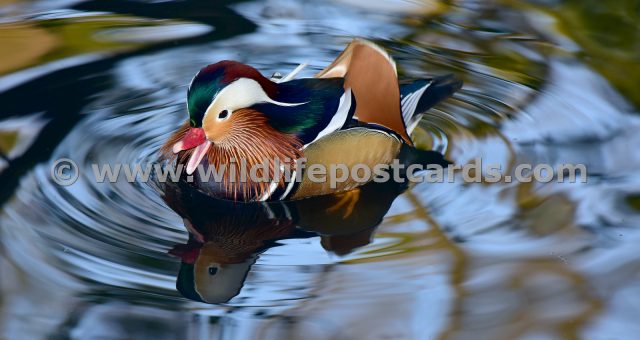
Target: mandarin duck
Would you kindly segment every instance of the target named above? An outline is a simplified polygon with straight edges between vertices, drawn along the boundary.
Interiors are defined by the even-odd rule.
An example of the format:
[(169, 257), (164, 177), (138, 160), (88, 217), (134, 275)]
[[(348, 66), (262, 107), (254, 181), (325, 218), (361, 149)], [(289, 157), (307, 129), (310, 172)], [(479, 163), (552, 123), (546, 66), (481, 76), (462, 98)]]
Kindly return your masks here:
[[(395, 62), (382, 48), (366, 40), (354, 40), (331, 64), (311, 78), (292, 79), (288, 76), (282, 79), (267, 78), (253, 67), (234, 61), (222, 61), (206, 66), (195, 75), (188, 88), (187, 107), (189, 118), (169, 139), (162, 148), (162, 158), (187, 168), (182, 174), (192, 185), (214, 197), (243, 201), (292, 200), (350, 190), (364, 184), (351, 178), (332, 186), (328, 182), (310, 181), (305, 172), (311, 164), (323, 165), (327, 170), (331, 164), (343, 164), (350, 168), (357, 164), (369, 165), (389, 164), (403, 154), (410, 154), (415, 150), (410, 135), (426, 111), (434, 105), (450, 96), (462, 86), (461, 81), (451, 75), (415, 81), (399, 86)], [(241, 168), (249, 169), (265, 162), (269, 163), (261, 171), (270, 181), (239, 180)], [(220, 181), (205, 181), (195, 169), (200, 165), (204, 168), (226, 169)], [(444, 166), (449, 164), (439, 152), (427, 151), (432, 160), (428, 163)], [(294, 162), (304, 158), (308, 167), (301, 169)], [(290, 173), (289, 180), (283, 177), (282, 173)], [(231, 163), (243, 165), (231, 167)], [(285, 168), (291, 172), (278, 171)]]

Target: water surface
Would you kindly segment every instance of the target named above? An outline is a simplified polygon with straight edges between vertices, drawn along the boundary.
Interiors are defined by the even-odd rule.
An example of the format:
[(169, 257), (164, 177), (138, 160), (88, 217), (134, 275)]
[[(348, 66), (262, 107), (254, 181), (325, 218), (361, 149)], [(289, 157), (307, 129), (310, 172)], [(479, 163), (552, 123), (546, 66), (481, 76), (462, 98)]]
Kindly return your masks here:
[[(426, 1), (422, 2), (289, 0), (251, 1), (40, 1), (0, 1), (0, 181), (2, 185), (0, 219), (0, 328), (6, 338), (318, 338), (604, 338), (627, 339), (640, 333), (636, 320), (640, 309), (640, 229), (640, 211), (638, 91), (640, 51), (638, 5), (635, 1)], [(478, 157), (510, 169), (519, 163), (582, 163), (588, 167), (588, 183), (441, 183), (367, 188), (362, 203), (351, 207), (330, 202), (261, 209), (231, 208), (204, 200), (192, 204), (173, 200), (152, 183), (97, 183), (89, 176), (91, 163), (132, 163), (154, 161), (159, 147), (185, 118), (185, 94), (189, 80), (202, 66), (225, 58), (257, 66), (264, 74), (287, 73), (300, 63), (309, 62), (302, 76), (311, 76), (334, 58), (354, 36), (370, 39), (388, 49), (398, 63), (401, 78), (414, 78), (453, 73), (466, 81), (463, 90), (429, 112), (414, 134), (418, 147), (443, 151), (455, 164), (467, 164)], [(65, 156), (80, 164), (82, 177), (73, 185), (62, 188), (50, 179), (51, 162)], [(196, 301), (188, 292), (191, 286), (214, 287), (208, 297), (210, 303)], [(181, 215), (192, 216), (204, 233), (190, 238)], [(206, 220), (192, 209), (219, 211)], [(197, 267), (199, 255), (218, 265)]]

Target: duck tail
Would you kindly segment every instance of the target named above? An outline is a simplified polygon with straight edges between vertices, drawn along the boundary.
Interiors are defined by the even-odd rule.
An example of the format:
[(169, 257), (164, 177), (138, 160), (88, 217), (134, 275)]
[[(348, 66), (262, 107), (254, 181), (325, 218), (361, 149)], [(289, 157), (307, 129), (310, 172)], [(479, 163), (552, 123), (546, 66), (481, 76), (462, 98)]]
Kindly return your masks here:
[(449, 165), (454, 164), (445, 157), (441, 152), (432, 150), (423, 150), (403, 144), (400, 150), (398, 157), (399, 161), (407, 167), (414, 164), (417, 165), (422, 165), (425, 169), (431, 166), (439, 166), (446, 169)]
[(408, 134), (411, 134), (426, 111), (450, 96), (462, 87), (462, 80), (451, 74), (428, 79), (417, 80), (412, 83), (400, 85), (401, 105), (402, 114)]

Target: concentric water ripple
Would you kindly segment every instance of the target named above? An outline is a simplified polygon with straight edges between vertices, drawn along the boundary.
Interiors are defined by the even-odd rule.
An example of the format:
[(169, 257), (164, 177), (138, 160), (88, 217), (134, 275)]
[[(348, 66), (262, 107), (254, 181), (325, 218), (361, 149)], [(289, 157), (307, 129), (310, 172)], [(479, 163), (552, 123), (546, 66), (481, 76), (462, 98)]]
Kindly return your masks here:
[[(12, 324), (10, 331), (33, 335), (116, 336), (124, 334), (103, 325), (125, 325), (127, 320), (156, 325), (157, 336), (222, 334), (231, 337), (267, 337), (368, 338), (372, 337), (427, 338), (443, 335), (493, 338), (532, 335), (606, 334), (639, 310), (635, 273), (640, 262), (635, 247), (640, 236), (637, 228), (639, 203), (637, 115), (632, 105), (599, 73), (586, 64), (572, 38), (550, 29), (551, 14), (514, 5), (460, 1), (456, 6), (433, 1), (419, 7), (396, 8), (390, 13), (384, 3), (367, 9), (347, 2), (312, 1), (304, 6), (290, 0), (238, 3), (232, 9), (257, 26), (254, 32), (149, 51), (113, 61), (113, 66), (95, 72), (106, 78), (79, 112), (79, 119), (47, 158), (21, 177), (19, 185), (2, 209), (1, 248), (6, 258), (0, 263), (12, 298), (3, 301), (1, 323)], [(176, 291), (176, 279), (185, 261), (175, 256), (175, 249), (188, 248), (190, 240), (183, 219), (166, 204), (163, 189), (154, 183), (133, 182), (97, 183), (93, 177), (92, 164), (145, 164), (156, 161), (158, 148), (185, 118), (185, 86), (201, 66), (222, 59), (233, 59), (256, 66), (267, 75), (275, 71), (286, 73), (300, 63), (310, 62), (303, 75), (311, 76), (334, 57), (352, 36), (367, 37), (389, 49), (399, 65), (401, 78), (416, 78), (454, 72), (466, 81), (463, 90), (428, 113), (414, 133), (417, 146), (441, 151), (456, 164), (465, 165), (480, 157), (487, 163), (501, 163), (507, 173), (518, 163), (582, 163), (589, 167), (590, 183), (421, 183), (389, 201), (388, 211), (358, 212), (385, 216), (377, 227), (337, 234), (330, 223), (315, 229), (301, 222), (277, 236), (263, 238), (250, 257), (236, 267), (241, 274), (229, 282), (240, 291), (227, 303), (219, 305), (190, 301)], [(77, 162), (81, 177), (72, 186), (59, 186), (50, 179), (50, 164), (63, 156)], [(118, 30), (107, 30), (95, 38), (124, 42)], [(199, 22), (188, 35), (213, 34)], [(30, 331), (28, 315), (47, 321)], [(134, 326), (127, 334), (149, 335)], [(221, 248), (230, 237), (222, 234)], [(136, 35), (145, 36), (145, 30), (134, 30)]]

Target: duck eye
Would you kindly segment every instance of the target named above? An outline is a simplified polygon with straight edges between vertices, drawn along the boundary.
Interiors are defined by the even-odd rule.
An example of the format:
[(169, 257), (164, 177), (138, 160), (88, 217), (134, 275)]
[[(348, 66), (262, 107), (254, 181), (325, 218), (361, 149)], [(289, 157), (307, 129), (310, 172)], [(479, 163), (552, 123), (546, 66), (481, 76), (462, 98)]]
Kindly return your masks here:
[(224, 110), (220, 112), (218, 116), (218, 119), (226, 119), (229, 115), (229, 110)]
[(218, 270), (219, 269), (213, 266), (211, 267), (209, 267), (208, 270), (209, 275), (213, 275), (212, 276), (216, 274)]

